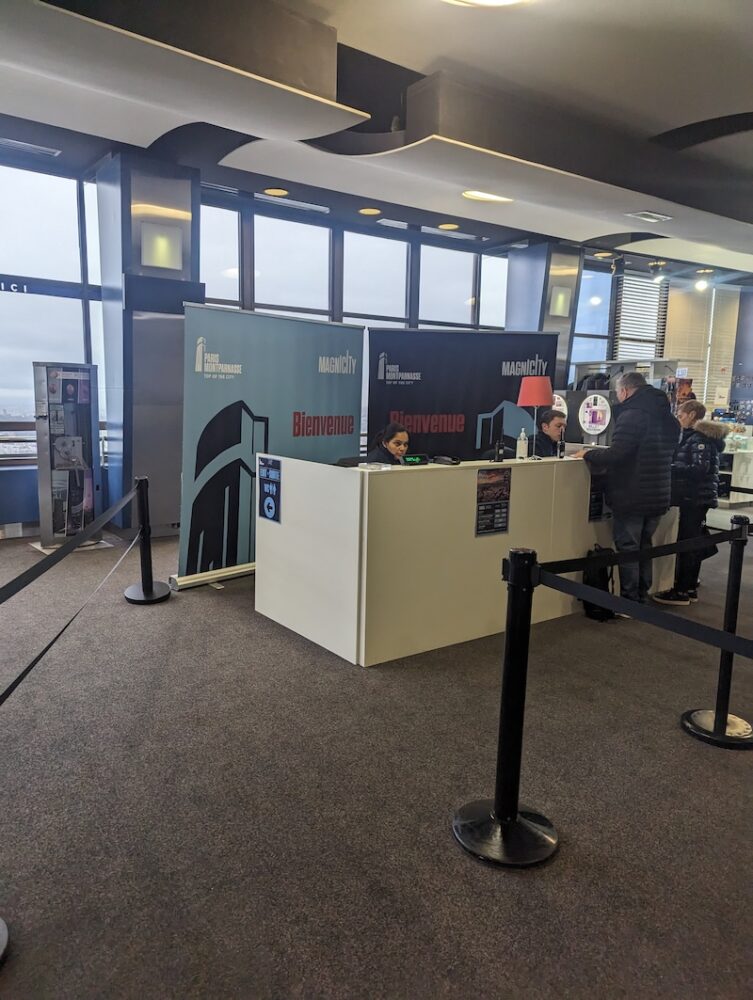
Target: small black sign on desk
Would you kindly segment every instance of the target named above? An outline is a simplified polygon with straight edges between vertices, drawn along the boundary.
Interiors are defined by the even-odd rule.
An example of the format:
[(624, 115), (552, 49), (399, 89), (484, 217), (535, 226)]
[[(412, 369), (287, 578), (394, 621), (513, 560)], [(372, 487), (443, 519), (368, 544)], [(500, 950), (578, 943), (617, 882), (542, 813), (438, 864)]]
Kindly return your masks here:
[(597, 476), (591, 480), (589, 495), (589, 503), (588, 518), (589, 522), (605, 520), (609, 515), (605, 508), (604, 477)]
[(259, 517), (280, 523), (281, 487), (281, 461), (277, 459), (259, 457), (258, 476)]
[(509, 468), (505, 469), (494, 468), (477, 470), (476, 524), (475, 536), (496, 533), (507, 533), (509, 525), (509, 515), (511, 472)]

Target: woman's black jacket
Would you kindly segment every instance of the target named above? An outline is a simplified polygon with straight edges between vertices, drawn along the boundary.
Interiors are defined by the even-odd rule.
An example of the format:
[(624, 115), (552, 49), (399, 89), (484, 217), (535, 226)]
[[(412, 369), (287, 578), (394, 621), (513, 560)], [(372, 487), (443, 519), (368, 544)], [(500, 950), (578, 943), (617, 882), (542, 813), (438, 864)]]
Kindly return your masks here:
[(366, 463), (376, 463), (394, 465), (404, 464), (382, 445), (378, 445), (366, 454)]

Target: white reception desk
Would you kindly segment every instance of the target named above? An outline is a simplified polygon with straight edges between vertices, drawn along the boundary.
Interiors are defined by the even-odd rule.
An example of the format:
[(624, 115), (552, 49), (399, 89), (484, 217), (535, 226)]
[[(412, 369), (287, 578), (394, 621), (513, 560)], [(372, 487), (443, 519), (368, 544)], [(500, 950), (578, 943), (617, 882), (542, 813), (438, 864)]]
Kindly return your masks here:
[[(501, 632), (505, 626), (507, 588), (501, 577), (501, 561), (512, 547), (534, 548), (541, 562), (583, 556), (596, 543), (612, 545), (611, 521), (588, 521), (590, 476), (582, 459), (464, 463), (458, 466), (343, 468), (281, 457), (280, 523), (257, 516), (255, 610), (355, 664), (369, 666)], [(508, 532), (476, 536), (477, 472), (489, 468), (511, 469)], [(534, 591), (533, 620), (538, 622), (581, 611), (581, 605), (570, 597), (540, 586)], [(654, 589), (666, 589), (673, 584), (674, 556), (654, 561)], [(654, 540), (656, 545), (676, 539), (676, 510), (664, 516)]]

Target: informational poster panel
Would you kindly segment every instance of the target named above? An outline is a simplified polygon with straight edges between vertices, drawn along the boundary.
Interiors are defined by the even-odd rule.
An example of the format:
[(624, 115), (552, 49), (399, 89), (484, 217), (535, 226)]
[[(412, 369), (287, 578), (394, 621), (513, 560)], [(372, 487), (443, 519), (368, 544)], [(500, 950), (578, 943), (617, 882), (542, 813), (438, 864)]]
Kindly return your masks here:
[(488, 534), (507, 533), (509, 526), (510, 490), (511, 486), (511, 468), (491, 468), (489, 469), (479, 469), (477, 475), (476, 524), (475, 532), (476, 536)]
[(259, 516), (281, 524), (282, 480), (281, 460), (260, 456), (258, 462), (258, 475), (259, 481), (258, 486)]
[(34, 374), (40, 520), (40, 538), (43, 546), (56, 546), (85, 529), (102, 511), (97, 382), (97, 366), (81, 364), (34, 362)]
[(404, 424), (410, 435), (410, 451), (434, 456), (440, 454), (472, 461), (493, 448), (499, 438), (516, 439), (523, 428), (529, 437), (534, 430), (532, 413), (516, 406), (521, 380), (526, 375), (548, 376), (554, 380), (558, 335), (541, 333), (478, 333), (474, 332), (382, 330), (371, 328), (369, 332), (369, 377), (368, 432), (370, 442), (387, 423), (394, 421)]
[(359, 453), (363, 328), (272, 316), (215, 307), (187, 305), (185, 326), (184, 415), (179, 575), (183, 577), (253, 563), (254, 549), (256, 454), (262, 452), (328, 463)]

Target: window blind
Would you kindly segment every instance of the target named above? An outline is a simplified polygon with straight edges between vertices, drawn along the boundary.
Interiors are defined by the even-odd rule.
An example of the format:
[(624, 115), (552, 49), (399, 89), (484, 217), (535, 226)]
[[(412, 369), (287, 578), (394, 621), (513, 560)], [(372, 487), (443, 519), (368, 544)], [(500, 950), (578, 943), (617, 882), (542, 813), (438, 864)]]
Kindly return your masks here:
[(615, 339), (613, 356), (620, 360), (661, 357), (663, 352), (667, 307), (667, 291), (665, 283), (655, 283), (652, 278), (638, 275), (626, 274), (618, 280), (615, 322)]

